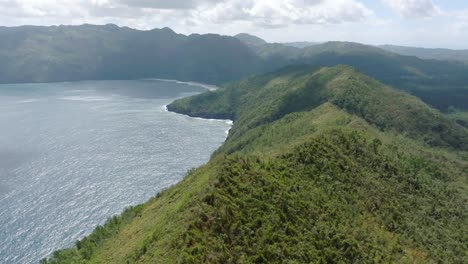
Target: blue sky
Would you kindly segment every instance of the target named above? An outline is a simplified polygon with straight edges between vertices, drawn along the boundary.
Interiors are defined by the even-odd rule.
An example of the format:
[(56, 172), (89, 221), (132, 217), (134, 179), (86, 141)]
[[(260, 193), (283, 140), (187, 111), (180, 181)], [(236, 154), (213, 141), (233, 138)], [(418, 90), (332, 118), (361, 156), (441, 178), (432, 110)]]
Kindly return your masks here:
[(230, 35), (245, 32), (257, 35), (271, 42), (310, 41), (322, 42), (332, 40), (352, 41), (371, 44), (392, 44), (436, 48), (468, 49), (468, 0), (0, 0), (0, 26), (79, 24), (87, 23), (96, 24), (113, 23), (119, 25), (142, 29), (169, 27), (180, 33), (216, 33)]

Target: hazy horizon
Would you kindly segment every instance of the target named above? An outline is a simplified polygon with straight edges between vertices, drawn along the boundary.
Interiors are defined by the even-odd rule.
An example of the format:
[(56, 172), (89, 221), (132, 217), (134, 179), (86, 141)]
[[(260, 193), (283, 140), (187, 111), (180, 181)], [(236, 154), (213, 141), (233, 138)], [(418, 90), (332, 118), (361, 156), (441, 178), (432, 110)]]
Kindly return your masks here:
[(95, 26), (101, 26), (112, 25), (117, 26), (121, 28), (129, 28), (135, 30), (144, 31), (148, 31), (160, 29), (168, 28), (172, 30), (177, 34), (189, 35), (194, 34), (216, 34), (226, 36), (234, 36), (238, 34), (248, 34), (253, 36), (258, 37), (270, 43), (279, 43), (281, 44), (307, 42), (319, 44), (322, 43), (338, 41), (339, 42), (352, 42), (369, 45), (376, 46), (384, 46), (388, 45), (393, 46), (397, 46), (413, 48), (434, 49), (441, 49), (456, 50), (461, 51), (468, 50), (468, 48), (455, 48), (437, 47), (415, 46), (404, 45), (392, 43), (371, 43), (351, 41), (346, 40), (332, 39), (321, 41), (312, 41), (304, 40), (288, 41), (280, 42), (270, 41), (261, 37), (248, 32), (239, 32), (235, 34), (231, 35), (220, 34), (213, 32), (200, 33), (196, 32), (186, 33), (180, 33), (169, 27), (154, 28), (148, 29), (140, 29), (127, 26), (123, 26), (116, 24), (112, 23), (102, 24), (97, 24), (83, 23), (81, 24), (75, 24), (77, 25), (69, 24), (45, 25), (32, 25), (28, 24), (15, 26), (0, 26), (1, 27), (11, 28), (20, 27), (55, 27), (66, 26), (64, 27), (72, 26), (76, 26), (76, 27), (88, 25)]
[(159, 0), (155, 1), (103, 0), (74, 0), (70, 1), (58, 0), (0, 0), (0, 26), (36, 25), (47, 26), (53, 25), (112, 24), (143, 30), (168, 27), (181, 34), (200, 33), (212, 33), (231, 36), (243, 32), (257, 36), (271, 42), (289, 42), (308, 41), (312, 42), (339, 41), (347, 41), (378, 45), (387, 44), (414, 47), (458, 49), (468, 49), (468, 3), (461, 0), (444, 1), (440, 0), (285, 0), (256, 1), (224, 0), (187, 0), (169, 1)]

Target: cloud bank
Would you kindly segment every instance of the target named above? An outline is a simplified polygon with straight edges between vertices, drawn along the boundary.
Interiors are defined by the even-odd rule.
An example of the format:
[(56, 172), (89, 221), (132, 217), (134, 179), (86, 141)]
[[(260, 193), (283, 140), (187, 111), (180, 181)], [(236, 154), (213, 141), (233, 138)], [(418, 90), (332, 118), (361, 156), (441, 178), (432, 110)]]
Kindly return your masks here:
[(258, 27), (283, 27), (293, 24), (335, 24), (361, 21), (373, 15), (373, 11), (357, 0), (66, 0), (0, 0), (0, 16), (4, 22), (7, 18), (18, 20), (45, 21), (56, 20), (70, 21), (91, 20), (99, 21), (108, 18), (131, 18), (136, 22), (140, 20), (140, 24), (144, 24), (144, 20), (153, 22), (159, 20), (177, 20), (185, 23), (198, 24), (212, 23), (217, 24), (223, 24), (237, 22), (249, 23)]
[(378, 44), (390, 43), (404, 45), (455, 47), (468, 48), (464, 43), (468, 43), (468, 5), (457, 10), (444, 8), (445, 2), (439, 1), (437, 6), (432, 0), (221, 0), (0, 0), (0, 26), (35, 25), (57, 25), (61, 24), (74, 25), (87, 23), (92, 24), (103, 24), (112, 23), (139, 29), (170, 27), (180, 33), (216, 33), (232, 35), (241, 32), (247, 32), (256, 34), (271, 41), (297, 41), (306, 40), (311, 41), (344, 40)]

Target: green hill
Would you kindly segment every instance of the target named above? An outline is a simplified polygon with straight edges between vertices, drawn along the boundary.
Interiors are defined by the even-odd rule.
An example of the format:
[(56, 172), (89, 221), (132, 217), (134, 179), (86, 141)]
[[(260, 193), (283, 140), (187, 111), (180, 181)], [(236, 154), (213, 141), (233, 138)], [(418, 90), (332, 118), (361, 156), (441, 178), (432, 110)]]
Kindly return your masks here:
[[(325, 103), (329, 102), (352, 114), (364, 119), (369, 123), (384, 131), (391, 131), (404, 134), (415, 139), (419, 139), (433, 146), (453, 147), (457, 149), (468, 150), (468, 140), (465, 128), (447, 119), (437, 111), (432, 109), (416, 98), (388, 87), (358, 72), (347, 66), (340, 66), (333, 68), (324, 68), (311, 74), (311, 70), (299, 71), (295, 69), (271, 80), (264, 76), (228, 86), (224, 89), (192, 98), (183, 99), (169, 106), (170, 110), (185, 113), (192, 116), (203, 116), (208, 113), (207, 117), (218, 117), (236, 119), (240, 132), (233, 130), (230, 137), (234, 137), (253, 127), (278, 119), (289, 113), (308, 111)], [(252, 82), (262, 88), (251, 90)]]
[[(333, 41), (313, 45), (303, 48), (296, 48), (286, 44), (270, 43), (264, 43), (257, 41), (255, 46), (246, 42), (256, 54), (265, 60), (269, 70), (273, 70), (287, 65), (304, 64), (320, 67), (327, 66), (335, 66), (340, 64), (349, 65), (370, 76), (380, 81), (411, 93), (419, 97), (429, 104), (445, 112), (450, 106), (462, 109), (468, 109), (468, 74), (468, 65), (461, 62), (451, 61), (441, 61), (422, 59), (412, 56), (405, 56), (377, 47), (357, 43)], [(241, 37), (240, 41), (247, 41)]]
[(112, 25), (84, 25), (80, 26), (62, 26), (40, 27), (31, 26), (15, 27), (0, 27), (0, 83), (76, 81), (81, 80), (159, 78), (203, 82), (213, 84), (219, 84), (273, 71), (292, 65), (308, 65), (317, 67), (332, 66), (343, 64), (352, 66), (365, 74), (386, 84), (397, 87), (419, 97), (432, 106), (445, 112), (454, 107), (461, 110), (468, 110), (468, 65), (462, 63), (420, 59), (415, 57), (403, 56), (375, 47), (357, 43), (343, 42), (328, 42), (301, 48), (279, 43), (269, 43), (257, 37), (246, 34), (240, 34), (234, 37), (211, 34), (193, 34), (188, 36), (176, 33), (168, 28), (143, 31)]
[(235, 122), (226, 142), (213, 156), (208, 164), (190, 172), (183, 181), (147, 202), (111, 219), (72, 248), (56, 252), (46, 263), (465, 263), (468, 250), (464, 230), (468, 222), (466, 206), (468, 162), (467, 141), (468, 131), (413, 97), (392, 89), (346, 66), (312, 69), (308, 67), (296, 67), (230, 84), (218, 90), (174, 102), (168, 109), (194, 116), (232, 118)]
[(321, 66), (334, 66), (338, 64), (344, 64), (352, 66), (369, 76), (387, 84), (392, 85), (411, 93), (419, 97), (429, 104), (444, 111), (451, 106), (464, 109), (468, 107), (465, 102), (468, 100), (468, 88), (466, 84), (468, 81), (466, 73), (468, 69), (464, 63), (444, 61), (425, 60), (410, 56), (404, 56), (393, 53), (374, 47), (356, 43), (338, 42), (329, 42), (304, 49), (304, 54), (298, 62)]
[(194, 34), (189, 36), (178, 34), (168, 28), (143, 31), (112, 25), (99, 26), (89, 25), (81, 26), (63, 26), (41, 27), (28, 26), (18, 27), (0, 27), (0, 83), (25, 82), (44, 82), (67, 81), (95, 79), (117, 79), (162, 78), (213, 83), (220, 83), (241, 78), (261, 70), (262, 62), (252, 51), (236, 38), (211, 34), (203, 35)]

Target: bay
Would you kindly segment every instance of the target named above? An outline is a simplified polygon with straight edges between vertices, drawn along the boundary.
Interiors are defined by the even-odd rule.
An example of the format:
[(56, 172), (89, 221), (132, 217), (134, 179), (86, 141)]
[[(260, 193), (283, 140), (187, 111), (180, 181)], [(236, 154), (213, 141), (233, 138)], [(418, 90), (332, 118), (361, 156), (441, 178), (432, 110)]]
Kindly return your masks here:
[(229, 121), (197, 119), (165, 111), (165, 106), (177, 98), (193, 95), (205, 91), (203, 87), (172, 82), (149, 80), (135, 81), (93, 81), (69, 83), (37, 84), (0, 84), (0, 263), (36, 263), (57, 249), (74, 245), (75, 241), (90, 233), (96, 226), (104, 223), (108, 217), (122, 212), (126, 207), (144, 202), (160, 191), (180, 181), (188, 170), (199, 166), (208, 161), (211, 153), (223, 143), (231, 125)]

